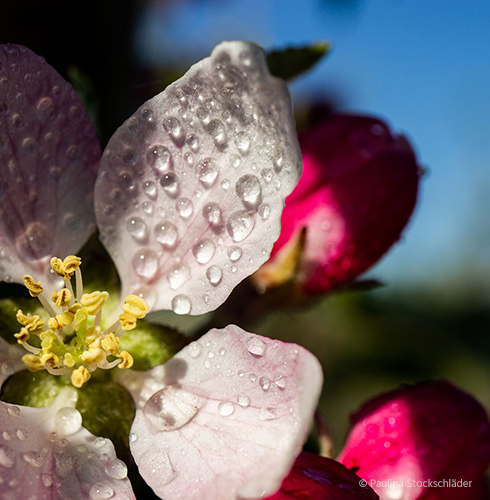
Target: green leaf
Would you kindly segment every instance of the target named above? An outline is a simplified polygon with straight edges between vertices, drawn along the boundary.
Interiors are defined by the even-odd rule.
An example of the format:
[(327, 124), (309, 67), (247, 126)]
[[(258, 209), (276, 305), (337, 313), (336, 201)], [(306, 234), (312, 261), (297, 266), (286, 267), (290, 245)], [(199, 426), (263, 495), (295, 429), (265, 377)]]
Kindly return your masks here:
[(313, 67), (326, 53), (330, 51), (330, 45), (324, 41), (305, 46), (299, 47), (289, 47), (282, 50), (272, 51), (267, 54), (267, 62), (269, 69), (272, 74), (285, 80), (289, 80), (303, 73)]

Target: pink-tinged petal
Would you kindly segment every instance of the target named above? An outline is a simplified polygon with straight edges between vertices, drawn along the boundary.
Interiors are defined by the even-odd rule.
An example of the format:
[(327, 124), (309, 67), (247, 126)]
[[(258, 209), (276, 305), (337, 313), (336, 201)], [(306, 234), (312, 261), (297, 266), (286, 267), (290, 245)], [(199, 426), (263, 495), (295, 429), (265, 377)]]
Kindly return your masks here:
[(30, 273), (38, 279), (49, 278), (49, 261), (52, 255), (64, 256), (78, 251), (95, 229), (93, 207), (93, 188), (101, 152), (96, 133), (79, 98), (71, 86), (42, 58), (23, 46), (0, 45), (0, 215), (0, 280), (22, 282), (23, 274)]
[(96, 214), (103, 241), (115, 262), (123, 282), (123, 293), (141, 293), (154, 310), (172, 309), (179, 314), (202, 314), (219, 306), (237, 284), (266, 261), (280, 230), (280, 216), (285, 198), (296, 184), (301, 170), (301, 159), (291, 111), (290, 98), (285, 84), (268, 73), (263, 52), (257, 45), (241, 42), (226, 42), (215, 48), (211, 56), (194, 65), (182, 78), (142, 106), (113, 136), (104, 153), (95, 192)]
[(299, 452), (307, 434), (321, 389), (322, 375), (320, 365), (313, 355), (301, 347), (248, 333), (235, 326), (231, 325), (222, 330), (211, 330), (198, 341), (191, 343), (162, 367), (142, 375), (140, 380), (128, 374), (122, 381), (132, 393), (137, 403), (137, 410), (130, 437), (131, 450), (142, 476), (160, 498), (212, 500), (218, 499), (255, 498), (270, 494), (277, 490)]
[(5, 380), (16, 372), (26, 368), (21, 358), (26, 352), (16, 344), (13, 345), (6, 342), (4, 339), (0, 338), (0, 388)]
[(128, 478), (125, 464), (116, 457), (113, 445), (109, 440), (95, 437), (81, 426), (81, 414), (71, 406), (63, 393), (49, 408), (34, 408), (12, 405), (0, 401), (0, 498), (7, 500), (27, 499), (46, 500), (88, 499), (93, 500), (111, 499), (118, 500), (131, 500), (135, 498)]
[(378, 495), (354, 473), (338, 462), (334, 460), (303, 451), (297, 458), (292, 469), (283, 481), (280, 490), (273, 495), (266, 500), (378, 500)]
[[(368, 482), (383, 500), (439, 500), (477, 500), (485, 498), (481, 489), (483, 477), (490, 463), (490, 424), (484, 408), (471, 396), (446, 382), (434, 382), (405, 387), (371, 400), (354, 415), (352, 428), (348, 440), (339, 460), (349, 468), (355, 468), (357, 474)], [(450, 487), (447, 482), (431, 486), (430, 481), (444, 481), (460, 481)], [(466, 488), (461, 484), (466, 481)]]
[(275, 273), (282, 254), (291, 250), (301, 230), (306, 227), (306, 237), (299, 268), (298, 289), (308, 294), (318, 294), (339, 286), (354, 279), (371, 266), (398, 240), (411, 215), (416, 201), (419, 177), (419, 170), (412, 148), (403, 136), (393, 135), (384, 123), (372, 117), (351, 115), (338, 115), (301, 134), (299, 139), (303, 158), (303, 173), (298, 185), (287, 199), (282, 216), (282, 232), (274, 247), (270, 261), (255, 275), (256, 281), (267, 287)]

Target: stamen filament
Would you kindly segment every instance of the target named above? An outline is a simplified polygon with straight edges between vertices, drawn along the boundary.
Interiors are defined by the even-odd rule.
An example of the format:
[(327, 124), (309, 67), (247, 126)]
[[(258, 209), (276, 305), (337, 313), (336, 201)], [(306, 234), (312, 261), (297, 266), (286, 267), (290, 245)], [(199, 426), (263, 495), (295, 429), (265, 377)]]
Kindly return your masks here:
[(56, 368), (51, 367), (48, 363), (47, 365), (46, 363), (45, 368), (50, 374), (59, 376), (60, 375), (69, 374), (72, 370), (72, 369), (68, 367)]
[(26, 350), (34, 354), (38, 355), (41, 351), (41, 349), (36, 347), (32, 346), (26, 342), (25, 341), (22, 345)]
[(64, 280), (66, 288), (70, 291), (71, 295), (70, 306), (74, 304), (74, 293), (72, 285), (70, 279), (65, 277)]
[(51, 317), (57, 316), (55, 315), (57, 314), (54, 310), (51, 305), (44, 296), (44, 294), (42, 293), (37, 296), (38, 299), (41, 303), (44, 308), (48, 313)]
[(104, 369), (111, 369), (113, 368), (122, 362), (122, 359), (117, 359), (111, 362), (107, 362), (106, 364), (101, 364), (100, 363), (99, 368)]
[(83, 283), (81, 271), (79, 267), (77, 267), (75, 271), (76, 280), (77, 300), (78, 301), (80, 301), (83, 294)]

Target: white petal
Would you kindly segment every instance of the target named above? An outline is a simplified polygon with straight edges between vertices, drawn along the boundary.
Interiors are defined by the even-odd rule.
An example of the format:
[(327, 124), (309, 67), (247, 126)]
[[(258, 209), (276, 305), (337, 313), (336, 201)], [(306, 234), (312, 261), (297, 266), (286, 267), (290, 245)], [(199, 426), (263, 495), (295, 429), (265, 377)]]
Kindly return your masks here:
[(97, 438), (81, 426), (81, 417), (79, 412), (70, 406), (70, 402), (60, 395), (52, 406), (45, 408), (33, 408), (0, 403), (0, 488), (2, 500), (34, 499), (39, 500), (52, 500), (83, 499), (100, 500), (105, 499), (126, 500), (135, 499), (130, 483), (127, 478), (125, 465), (116, 458), (114, 447), (108, 439)]
[(226, 42), (215, 48), (211, 56), (194, 65), (182, 78), (145, 104), (114, 134), (104, 153), (95, 193), (97, 219), (104, 243), (114, 260), (123, 282), (124, 293), (142, 293), (153, 309), (171, 309), (180, 314), (202, 314), (219, 306), (237, 284), (266, 261), (280, 230), (280, 218), (284, 200), (296, 184), (301, 171), (301, 158), (286, 84), (268, 74), (263, 52), (257, 45), (240, 42)]
[(0, 389), (5, 380), (16, 372), (26, 368), (21, 359), (21, 358), (26, 352), (16, 344), (10, 344), (0, 337)]
[(0, 45), (0, 280), (22, 282), (22, 275), (30, 273), (37, 279), (51, 279), (49, 261), (54, 254), (63, 257), (79, 250), (94, 230), (93, 193), (97, 166), (101, 153), (95, 130), (79, 98), (73, 89), (45, 60), (24, 47), (15, 45)]
[[(251, 334), (232, 325), (223, 330), (211, 330), (197, 342), (192, 342), (162, 368), (154, 369), (139, 380), (126, 378), (126, 385), (134, 396), (138, 407), (130, 438), (131, 450), (141, 474), (159, 497), (172, 499), (227, 500), (238, 498), (258, 498), (272, 493), (279, 487), (305, 440), (320, 391), (322, 379), (321, 368), (315, 357), (303, 348)], [(141, 401), (147, 395), (148, 401)]]

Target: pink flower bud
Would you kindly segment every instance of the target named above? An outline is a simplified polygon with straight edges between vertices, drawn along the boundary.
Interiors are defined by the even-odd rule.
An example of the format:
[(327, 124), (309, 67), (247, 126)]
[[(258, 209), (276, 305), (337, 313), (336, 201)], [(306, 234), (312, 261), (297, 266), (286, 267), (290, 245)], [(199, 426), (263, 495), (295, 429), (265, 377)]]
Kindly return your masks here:
[(379, 498), (369, 486), (355, 474), (336, 461), (303, 451), (297, 458), (291, 472), (284, 480), (279, 491), (273, 495), (266, 500), (374, 500)]
[[(297, 186), (288, 198), (281, 219), (282, 227), (281, 234), (273, 249), (270, 261), (256, 274), (256, 280), (265, 287), (277, 282), (277, 273), (284, 275), (284, 262), (291, 262), (290, 255), (299, 257), (298, 287), (308, 294), (318, 294), (351, 281), (377, 261), (399, 237), (409, 219), (416, 201), (419, 177), (419, 171), (412, 148), (403, 136), (393, 135), (383, 122), (367, 116), (338, 115), (299, 135), (303, 159), (303, 174)], [(298, 244), (302, 228), (306, 228), (306, 240)]]
[(490, 423), (483, 407), (471, 396), (446, 382), (431, 382), (405, 387), (378, 397), (365, 404), (353, 417), (353, 425), (345, 447), (338, 460), (368, 482), (383, 500), (478, 500), (486, 498), (483, 485), (483, 477), (490, 462)]

